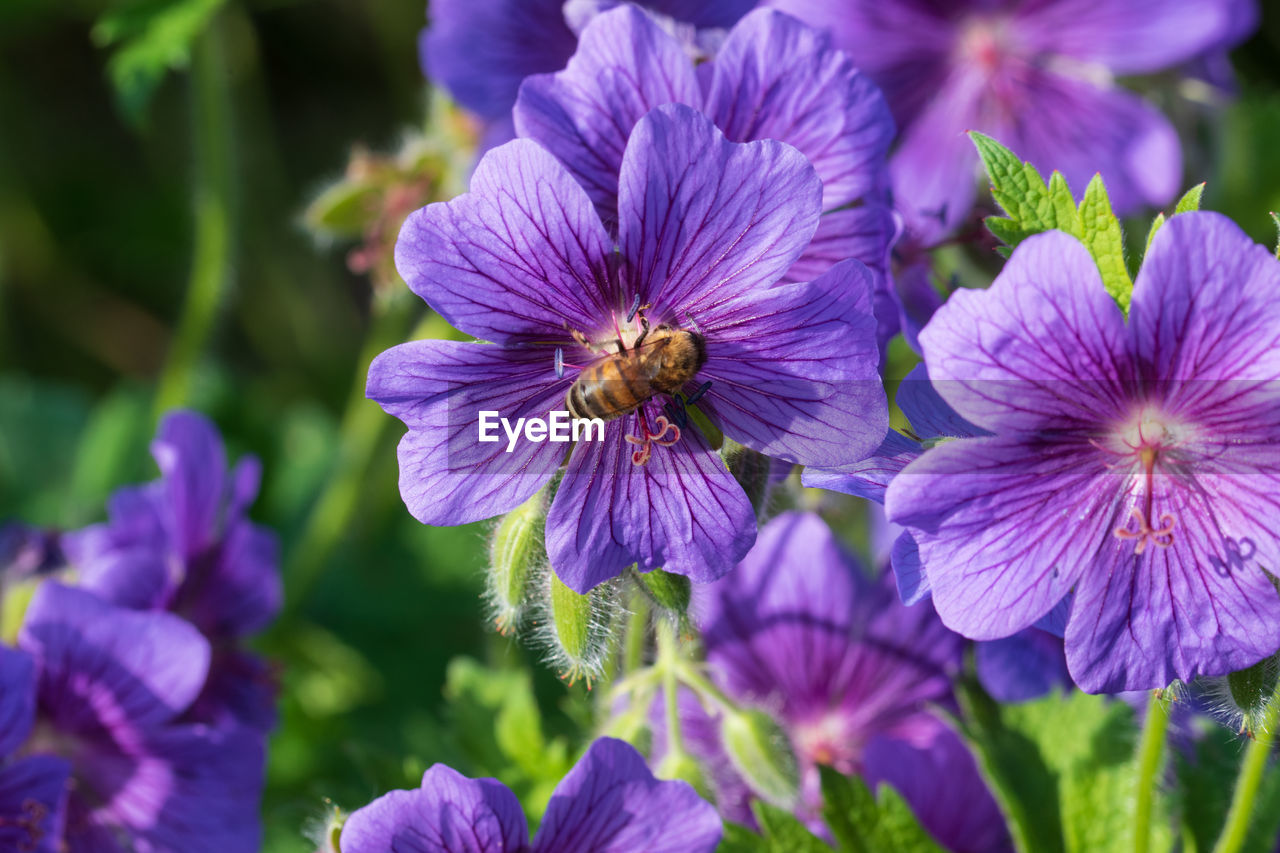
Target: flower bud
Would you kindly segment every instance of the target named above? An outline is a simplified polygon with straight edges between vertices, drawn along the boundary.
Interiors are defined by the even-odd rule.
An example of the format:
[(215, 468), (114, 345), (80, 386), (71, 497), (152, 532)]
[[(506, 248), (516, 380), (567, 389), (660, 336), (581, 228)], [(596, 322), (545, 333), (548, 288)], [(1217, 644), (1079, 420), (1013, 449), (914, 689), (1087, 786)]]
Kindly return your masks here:
[(800, 774), (797, 759), (785, 731), (769, 714), (757, 709), (726, 711), (721, 724), (721, 735), (725, 750), (734, 767), (753, 790), (763, 799), (782, 808), (791, 808), (799, 794)]
[(667, 572), (661, 569), (655, 569), (650, 571), (636, 574), (640, 585), (657, 606), (679, 618), (685, 616), (691, 601), (692, 589), (690, 580), (685, 576)]
[(760, 516), (765, 506), (769, 491), (771, 475), (771, 460), (766, 456), (726, 438), (721, 449), (721, 455), (729, 471), (746, 493), (757, 516)]
[(548, 501), (545, 492), (541, 491), (502, 518), (493, 532), (489, 547), (490, 567), (486, 580), (486, 597), (490, 604), (493, 620), (498, 631), (506, 636), (517, 629), (527, 604), (528, 581), (531, 569), (545, 562), (543, 535)]
[(1252, 735), (1265, 728), (1265, 719), (1276, 691), (1278, 674), (1277, 659), (1273, 657), (1264, 660), (1246, 669), (1229, 674), (1215, 692), (1219, 701), (1219, 711), (1225, 714), (1231, 724), (1239, 726), (1239, 731)]
[(347, 815), (335, 806), (329, 806), (323, 815), (311, 818), (307, 823), (305, 834), (315, 846), (314, 853), (340, 853), (340, 837)]
[(613, 642), (612, 623), (616, 608), (614, 584), (606, 582), (583, 594), (576, 593), (561, 582), (554, 572), (549, 571), (545, 602), (549, 617), (543, 622), (547, 626), (544, 635), (552, 666), (560, 670), (561, 677), (572, 684), (580, 678), (586, 679), (589, 688), (592, 680), (602, 676)]
[(655, 770), (655, 776), (661, 779), (678, 780), (688, 782), (703, 799), (712, 800), (711, 787), (700, 763), (686, 752), (668, 752), (661, 760)]

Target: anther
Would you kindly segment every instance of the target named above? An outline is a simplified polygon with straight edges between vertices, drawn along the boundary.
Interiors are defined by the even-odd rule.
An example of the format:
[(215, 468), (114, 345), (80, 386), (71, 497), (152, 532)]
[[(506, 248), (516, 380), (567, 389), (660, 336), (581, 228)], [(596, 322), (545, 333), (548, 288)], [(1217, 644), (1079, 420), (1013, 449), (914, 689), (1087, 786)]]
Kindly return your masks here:
[(555, 376), (559, 379), (564, 377), (564, 361), (563, 350), (561, 347), (557, 347), (555, 353)]
[(632, 322), (640, 308), (641, 304), (641, 297), (639, 293), (637, 293), (630, 308), (626, 317), (626, 322)]
[(702, 398), (712, 386), (712, 380), (707, 380), (698, 387), (684, 402), (685, 405), (692, 405)]

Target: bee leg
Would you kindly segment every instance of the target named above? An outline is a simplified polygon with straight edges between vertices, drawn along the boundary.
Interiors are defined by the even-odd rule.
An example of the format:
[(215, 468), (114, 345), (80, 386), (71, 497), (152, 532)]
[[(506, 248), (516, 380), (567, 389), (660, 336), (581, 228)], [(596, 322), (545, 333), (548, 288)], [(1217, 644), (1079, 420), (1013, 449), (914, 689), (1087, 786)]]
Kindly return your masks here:
[(690, 405), (694, 404), (704, 396), (707, 391), (711, 388), (713, 384), (711, 380), (707, 380), (698, 387), (690, 396), (685, 402), (684, 400), (685, 405)]
[(704, 333), (691, 313), (686, 312), (685, 316), (691, 329), (699, 335), (703, 335)]
[(596, 351), (596, 347), (592, 343), (588, 341), (583, 333), (575, 329), (570, 329), (570, 333), (575, 342), (585, 349), (592, 352)]
[(633, 345), (633, 350), (638, 350), (642, 345), (650, 330), (650, 325), (648, 320), (642, 314), (640, 318), (642, 329), (641, 334), (638, 336)]

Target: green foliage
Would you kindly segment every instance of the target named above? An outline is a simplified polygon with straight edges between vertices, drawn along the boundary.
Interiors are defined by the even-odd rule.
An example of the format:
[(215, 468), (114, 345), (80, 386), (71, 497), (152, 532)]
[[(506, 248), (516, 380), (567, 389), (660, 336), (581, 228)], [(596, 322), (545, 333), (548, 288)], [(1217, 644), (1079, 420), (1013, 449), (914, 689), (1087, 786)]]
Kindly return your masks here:
[(103, 47), (117, 45), (108, 62), (108, 73), (124, 116), (136, 125), (142, 123), (148, 104), (168, 71), (185, 69), (190, 63), (193, 46), (226, 0), (143, 0), (106, 13), (96, 23), (92, 32), (94, 42)]
[(990, 137), (971, 131), (970, 136), (977, 148), (991, 182), (993, 197), (1005, 213), (1005, 218), (989, 217), (984, 221), (989, 230), (1007, 246), (1006, 254), (1030, 236), (1052, 230), (1060, 230), (1082, 240), (1098, 265), (1104, 286), (1123, 310), (1127, 311), (1133, 286), (1124, 258), (1122, 233), (1119, 221), (1112, 210), (1101, 175), (1097, 175), (1091, 180), (1078, 207), (1064, 177), (1055, 171), (1047, 184), (1033, 165), (1022, 161), (1011, 151)]
[(779, 806), (792, 806), (799, 796), (800, 773), (794, 750), (786, 733), (774, 718), (760, 709), (747, 708), (726, 711), (722, 719), (720, 732), (725, 751), (734, 767), (757, 793)]
[[(1222, 831), (1240, 769), (1244, 741), (1225, 727), (1210, 724), (1197, 741), (1191, 754), (1178, 756), (1176, 762), (1176, 804), (1182, 821), (1184, 849), (1190, 853), (1212, 850)], [(1264, 778), (1254, 806), (1252, 821), (1242, 850), (1246, 853), (1270, 853), (1280, 832), (1280, 773), (1273, 767)]]
[(886, 785), (881, 785), (876, 797), (861, 779), (847, 777), (831, 768), (822, 766), (820, 770), (823, 796), (823, 817), (843, 853), (941, 853), (941, 848), (920, 825), (907, 803), (897, 791)]
[(752, 809), (762, 830), (762, 837), (765, 843), (755, 849), (771, 853), (827, 853), (831, 848), (814, 835), (790, 812), (761, 801), (757, 801), (752, 804)]
[[(1174, 215), (1199, 210), (1203, 193), (1206, 185), (1202, 182), (1188, 190), (1179, 200), (1175, 206)], [(1156, 234), (1167, 220), (1165, 215), (1162, 211), (1154, 219), (1147, 236), (1144, 252), (1149, 251), (1152, 242)]]
[[(1280, 214), (1273, 212), (1269, 214), (1276, 227), (1278, 233), (1280, 233)], [(1278, 235), (1275, 253), (1276, 258), (1280, 261), (1280, 237)]]
[[(961, 691), (965, 735), (969, 738), (998, 801), (1008, 818), (1016, 846), (1022, 851), (1126, 851), (1135, 849), (1137, 788), (1141, 780), (1135, 748), (1137, 730), (1132, 709), (1122, 702), (1078, 692), (1064, 696), (1057, 694), (1025, 704), (1000, 706), (971, 685)], [(1158, 798), (1150, 824), (1150, 851), (1167, 851), (1173, 848), (1171, 821), (1164, 798)]]

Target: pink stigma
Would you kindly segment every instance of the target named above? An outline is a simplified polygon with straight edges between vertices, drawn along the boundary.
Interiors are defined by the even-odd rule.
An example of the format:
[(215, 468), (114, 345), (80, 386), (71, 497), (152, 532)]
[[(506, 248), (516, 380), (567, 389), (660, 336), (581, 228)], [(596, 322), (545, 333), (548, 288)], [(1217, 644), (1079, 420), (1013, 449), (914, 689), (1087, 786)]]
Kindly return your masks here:
[[(641, 436), (625, 436), (626, 441), (640, 447), (632, 453), (632, 463), (636, 466), (645, 465), (651, 457), (653, 445), (668, 447), (677, 443), (681, 437), (681, 432), (678, 426), (668, 421), (666, 417), (662, 415), (657, 416), (654, 422), (657, 432), (650, 431), (646, 418), (642, 414), (640, 418)], [(670, 432), (671, 438), (666, 437)]]

